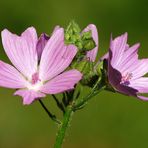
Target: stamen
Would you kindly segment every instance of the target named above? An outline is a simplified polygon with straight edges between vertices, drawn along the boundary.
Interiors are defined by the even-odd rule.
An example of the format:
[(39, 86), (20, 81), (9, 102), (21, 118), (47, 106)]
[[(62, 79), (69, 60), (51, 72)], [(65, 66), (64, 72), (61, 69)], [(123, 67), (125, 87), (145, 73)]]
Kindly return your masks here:
[(39, 76), (39, 74), (38, 73), (34, 73), (32, 76), (31, 84), (35, 85), (36, 83), (40, 81)]
[(122, 78), (120, 84), (122, 84), (128, 86), (130, 83), (131, 78), (133, 77), (132, 74), (133, 73), (126, 73), (126, 75), (122, 76)]
[(39, 74), (37, 72), (33, 74), (32, 77), (31, 81), (29, 82), (27, 88), (30, 90), (38, 91), (39, 90), (42, 85), (43, 87), (43, 83), (39, 77)]

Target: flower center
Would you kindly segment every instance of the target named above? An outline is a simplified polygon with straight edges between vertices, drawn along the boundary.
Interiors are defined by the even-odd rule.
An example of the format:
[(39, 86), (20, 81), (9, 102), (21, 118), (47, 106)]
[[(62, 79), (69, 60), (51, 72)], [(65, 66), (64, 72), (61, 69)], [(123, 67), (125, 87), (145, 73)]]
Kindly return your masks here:
[(121, 84), (128, 86), (130, 83), (130, 81), (132, 77), (132, 73), (126, 73), (124, 76), (123, 75), (120, 83)]
[(33, 90), (38, 91), (43, 84), (44, 83), (40, 80), (39, 75), (37, 72), (33, 74), (32, 77), (31, 81), (28, 85), (27, 87), (29, 90)]
[(40, 81), (41, 81), (39, 78), (39, 74), (37, 72), (33, 74), (32, 77), (31, 84), (34, 85)]

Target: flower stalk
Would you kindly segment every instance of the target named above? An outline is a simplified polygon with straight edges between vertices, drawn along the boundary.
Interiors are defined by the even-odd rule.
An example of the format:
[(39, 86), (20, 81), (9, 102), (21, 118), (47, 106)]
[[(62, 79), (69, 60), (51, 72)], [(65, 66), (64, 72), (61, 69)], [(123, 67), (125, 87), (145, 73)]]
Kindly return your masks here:
[(89, 100), (90, 99), (94, 96), (98, 94), (102, 89), (104, 89), (105, 86), (100, 84), (101, 83), (101, 79), (100, 77), (94, 86), (89, 94), (83, 98), (81, 98), (79, 102), (75, 103), (77, 102), (73, 102), (76, 100), (73, 99), (72, 105), (68, 105), (66, 109), (64, 114), (62, 123), (59, 128), (57, 135), (56, 140), (54, 147), (55, 148), (61, 148), (63, 143), (64, 138), (66, 133), (66, 131), (69, 125), (69, 123), (71, 119), (72, 114), (77, 110), (78, 110), (84, 107), (85, 105)]
[(73, 109), (71, 105), (67, 106), (63, 119), (62, 123), (59, 127), (59, 129), (57, 134), (56, 141), (54, 147), (55, 148), (61, 148), (63, 143), (67, 128), (68, 128), (69, 124), (73, 111)]
[(49, 111), (41, 100), (39, 98), (39, 103), (40, 103), (42, 107), (51, 119), (52, 120), (56, 123), (59, 124), (61, 124), (61, 121), (56, 118), (56, 116)]

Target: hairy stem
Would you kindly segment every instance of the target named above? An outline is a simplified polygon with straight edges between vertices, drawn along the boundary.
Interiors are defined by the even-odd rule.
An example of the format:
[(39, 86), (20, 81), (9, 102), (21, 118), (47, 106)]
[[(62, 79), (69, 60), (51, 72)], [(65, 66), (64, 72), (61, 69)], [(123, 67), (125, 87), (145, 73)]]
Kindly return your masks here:
[(66, 133), (67, 128), (68, 128), (71, 116), (72, 116), (73, 110), (71, 105), (67, 106), (65, 113), (63, 117), (63, 119), (62, 123), (59, 128), (58, 131), (55, 143), (54, 148), (61, 148), (63, 143), (64, 138)]

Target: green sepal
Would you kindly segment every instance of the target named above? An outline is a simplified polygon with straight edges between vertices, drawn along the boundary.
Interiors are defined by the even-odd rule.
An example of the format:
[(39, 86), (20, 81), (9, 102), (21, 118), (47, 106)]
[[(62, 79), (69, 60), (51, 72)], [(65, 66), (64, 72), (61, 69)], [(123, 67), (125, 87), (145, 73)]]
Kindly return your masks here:
[(85, 74), (89, 72), (90, 70), (90, 63), (93, 63), (87, 60), (84, 60), (84, 59), (80, 61), (76, 61), (72, 63), (71, 67), (78, 70), (83, 74)]
[(90, 40), (84, 40), (83, 43), (83, 50), (87, 51), (91, 50), (96, 47), (96, 45), (93, 39), (88, 39)]
[(87, 40), (92, 38), (92, 32), (90, 31), (86, 32), (83, 32), (82, 35), (82, 40)]

